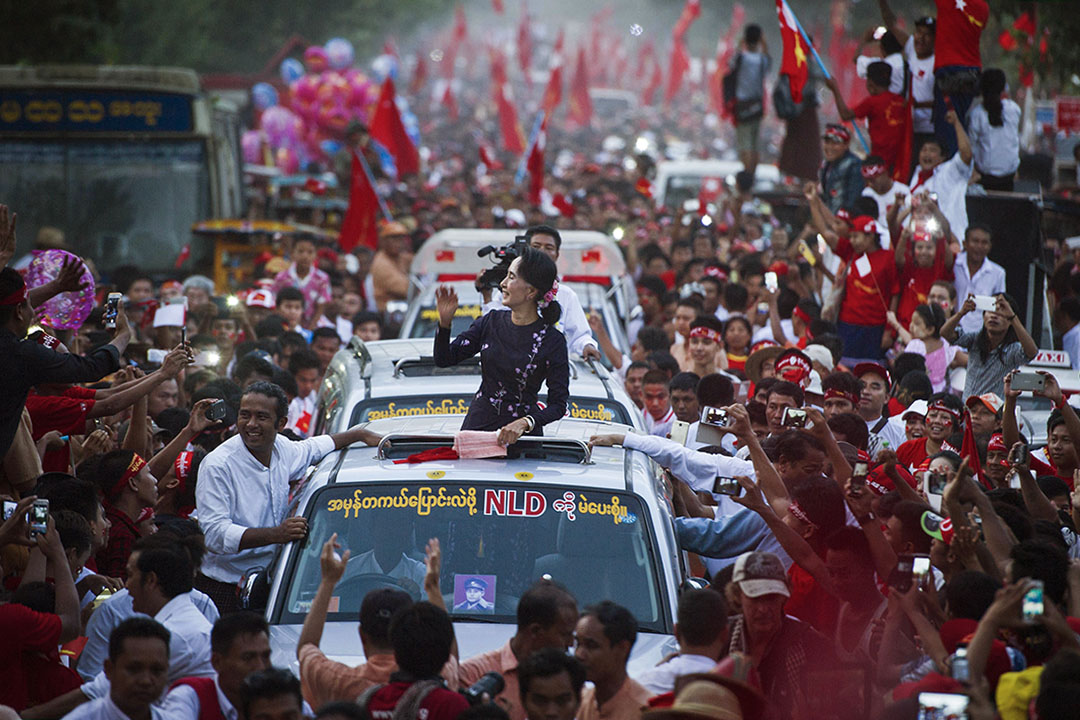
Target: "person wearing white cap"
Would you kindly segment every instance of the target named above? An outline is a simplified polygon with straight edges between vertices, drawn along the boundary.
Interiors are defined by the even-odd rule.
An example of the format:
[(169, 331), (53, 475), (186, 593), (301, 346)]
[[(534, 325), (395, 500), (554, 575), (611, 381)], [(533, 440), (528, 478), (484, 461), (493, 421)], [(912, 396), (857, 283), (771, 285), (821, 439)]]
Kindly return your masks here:
[(905, 424), (905, 435), (908, 441), (925, 436), (926, 432), (926, 416), (928, 409), (928, 401), (921, 399), (912, 402), (905, 410), (902, 415), (902, 419)]

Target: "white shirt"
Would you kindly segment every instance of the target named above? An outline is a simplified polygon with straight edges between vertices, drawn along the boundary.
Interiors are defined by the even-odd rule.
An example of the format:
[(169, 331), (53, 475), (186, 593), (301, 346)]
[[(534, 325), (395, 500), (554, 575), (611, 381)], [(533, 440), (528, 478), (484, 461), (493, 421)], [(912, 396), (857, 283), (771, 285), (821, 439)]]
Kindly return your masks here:
[(1080, 369), (1080, 324), (1076, 324), (1063, 335), (1062, 348), (1068, 352), (1073, 369)]
[(779, 320), (781, 327), (786, 337), (784, 338), (775, 338), (772, 329), (772, 324), (768, 320), (765, 325), (757, 329), (752, 336), (751, 346), (762, 340), (772, 340), (780, 344), (791, 343), (798, 343), (798, 338), (793, 329), (791, 318)]
[[(314, 390), (305, 397), (294, 397), (288, 407), (286, 428), (295, 431), (300, 437), (305, 438), (309, 437), (314, 423), (314, 416), (317, 404), (318, 392)], [(300, 424), (304, 424), (305, 429), (301, 429)]]
[[(64, 720), (130, 720), (128, 716), (113, 702), (110, 696), (107, 695), (87, 703), (83, 703), (64, 716)], [(161, 708), (151, 704), (150, 708), (151, 720), (161, 720), (165, 717)]]
[(879, 228), (883, 231), (879, 235), (883, 249), (891, 249), (891, 236), (887, 219), (888, 209), (896, 203), (896, 194), (905, 196), (900, 205), (909, 202), (911, 192), (907, 186), (894, 180), (892, 186), (883, 194), (879, 194), (869, 186), (864, 187), (862, 196), (873, 198), (877, 204), (878, 210), (878, 215), (876, 219)]
[[(185, 685), (181, 685), (168, 692), (161, 707), (161, 711), (167, 720), (198, 720), (201, 708), (198, 696), (192, 687)], [(238, 720), (238, 711), (223, 693), (218, 682), (218, 676), (214, 676), (214, 683), (219, 705), (225, 720)]]
[[(108, 654), (109, 640), (112, 630), (124, 620), (131, 617), (144, 615), (134, 612), (132, 598), (125, 587), (106, 600), (92, 613), (86, 627), (87, 642), (79, 658), (77, 669), (84, 680), (91, 680), (102, 671), (104, 661)], [(219, 611), (211, 599), (199, 590), (194, 589), (187, 594), (195, 606), (212, 625), (219, 619)]]
[(951, 158), (936, 166), (931, 177), (916, 188), (918, 180), (918, 167), (913, 175), (909, 188), (915, 193), (926, 191), (937, 194), (939, 208), (950, 224), (952, 233), (959, 239), (963, 240), (968, 223), (966, 204), (966, 194), (967, 186), (973, 170), (973, 163), (963, 163), (960, 152), (956, 151)]
[(867, 422), (867, 427), (870, 432), (868, 443), (868, 453), (873, 459), (881, 449), (890, 449), (894, 451), (906, 440), (906, 436), (903, 423), (894, 422), (895, 418), (888, 419), (880, 430), (876, 433), (872, 430), (880, 422), (880, 418)]
[(658, 420), (654, 419), (652, 415), (647, 409), (643, 410), (644, 422), (645, 428), (648, 434), (664, 438), (669, 434), (671, 430), (676, 417), (673, 409), (669, 408), (668, 412), (662, 419)]
[(866, 78), (868, 67), (875, 62), (886, 62), (892, 69), (888, 91), (902, 96), (904, 85), (904, 56), (898, 52), (885, 57), (867, 56), (860, 55), (856, 59), (856, 71), (859, 78)]
[[(924, 102), (933, 100), (934, 88), (934, 70), (935, 54), (930, 54), (927, 58), (919, 59), (915, 51), (913, 34), (909, 36), (904, 48), (904, 53), (911, 75), (911, 97), (918, 102)], [(933, 133), (932, 108), (913, 108), (913, 127), (915, 133)]]
[[(694, 490), (712, 493), (715, 479), (719, 476), (727, 477), (746, 476), (755, 479), (756, 473), (752, 462), (722, 455), (705, 453), (689, 449), (668, 439), (631, 433), (627, 433), (623, 442), (624, 447), (642, 452), (667, 469), (679, 480), (685, 483)], [(713, 495), (718, 498), (726, 496)]]
[(278, 526), (286, 517), (290, 482), (301, 478), (309, 466), (317, 462), (334, 449), (334, 442), (327, 434), (294, 443), (280, 434), (276, 437), (269, 469), (263, 466), (244, 445), (241, 435), (231, 438), (207, 455), (200, 466), (196, 497), (199, 514), (199, 523), (204, 533), (208, 553), (203, 561), (202, 574), (220, 582), (236, 583), (252, 567), (268, 565), (274, 553), (273, 545), (239, 550), (240, 540), (248, 528), (266, 528)]
[[(183, 677), (209, 677), (214, 675), (211, 659), (210, 636), (212, 625), (192, 602), (188, 594), (184, 593), (173, 598), (160, 609), (153, 619), (170, 631), (168, 685)], [(109, 693), (110, 683), (102, 671), (91, 681), (81, 686), (82, 693), (91, 699), (103, 698)]]
[[(978, 295), (994, 295), (1005, 292), (1005, 269), (987, 257), (973, 276), (969, 274), (966, 252), (962, 252), (956, 255), (954, 266), (954, 285), (956, 289), (958, 306), (962, 305), (969, 294)], [(982, 312), (972, 312), (964, 316), (960, 322), (961, 333), (978, 332), (983, 326)]]
[(1009, 99), (1002, 99), (1002, 126), (996, 127), (990, 125), (988, 113), (980, 99), (972, 106), (968, 115), (968, 133), (972, 149), (975, 167), (982, 173), (997, 176), (1011, 176), (1018, 170), (1020, 162), (1019, 151), (1019, 128), (1022, 112), (1018, 104)]
[[(556, 301), (560, 304), (561, 312), (560, 319), (556, 326), (566, 337), (568, 353), (572, 354), (583, 355), (585, 348), (591, 346), (598, 349), (598, 344), (594, 338), (586, 316), (576, 292), (565, 283), (560, 282), (556, 294)], [(501, 292), (495, 292), (490, 303), (485, 304), (482, 310), (483, 314), (503, 307), (501, 300)]]
[(700, 673), (711, 673), (715, 668), (717, 663), (715, 659), (698, 655), (684, 655), (680, 654), (646, 671), (634, 679), (653, 693), (657, 695), (674, 691), (676, 679), (685, 675)]

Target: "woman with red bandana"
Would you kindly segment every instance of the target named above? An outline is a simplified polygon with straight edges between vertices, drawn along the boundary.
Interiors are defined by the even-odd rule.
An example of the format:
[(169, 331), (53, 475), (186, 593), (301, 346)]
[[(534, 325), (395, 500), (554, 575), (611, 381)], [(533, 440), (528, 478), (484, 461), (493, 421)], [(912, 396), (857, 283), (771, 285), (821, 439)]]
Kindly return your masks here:
[(960, 451), (946, 442), (949, 437), (961, 429), (963, 406), (960, 400), (954, 396), (944, 393), (940, 393), (932, 398), (926, 416), (926, 436), (905, 441), (897, 450), (897, 458), (908, 470), (915, 470), (926, 459), (944, 450)]
[[(1030, 458), (1029, 467), (1034, 476), (1054, 475), (1064, 481), (1070, 489), (1074, 488), (1073, 475), (1080, 465), (1076, 449), (1080, 441), (1080, 418), (1072, 407), (1066, 402), (1056, 378), (1050, 372), (1038, 371), (1045, 378), (1043, 391), (1033, 391), (1034, 395), (1044, 397), (1051, 401), (1056, 408), (1047, 419), (1047, 444), (1045, 448), (1045, 458), (1033, 453)], [(1011, 381), (1015, 370), (1004, 378), (1005, 402), (1002, 421), (1003, 438), (1006, 446), (1010, 448), (1021, 439), (1016, 421), (1016, 401), (1021, 392), (1011, 390)]]
[(982, 469), (986, 479), (995, 488), (1004, 488), (1009, 486), (1008, 478), (1010, 466), (1008, 459), (1009, 450), (1006, 445), (1002, 434), (996, 433), (991, 436), (987, 448), (986, 461)]

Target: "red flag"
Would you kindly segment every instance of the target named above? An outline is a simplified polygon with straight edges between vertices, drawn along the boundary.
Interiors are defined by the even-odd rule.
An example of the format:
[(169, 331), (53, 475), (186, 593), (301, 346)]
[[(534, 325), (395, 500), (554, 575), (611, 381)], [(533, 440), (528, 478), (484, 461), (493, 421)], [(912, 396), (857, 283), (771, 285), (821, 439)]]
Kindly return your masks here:
[(395, 90), (392, 77), (388, 75), (383, 84), (379, 98), (370, 127), (371, 137), (385, 147), (394, 158), (399, 177), (418, 173), (420, 168), (418, 150), (406, 132), (395, 99)]
[(441, 99), (441, 103), (446, 109), (448, 117), (452, 120), (457, 120), (459, 116), (459, 108), (452, 90), (452, 83), (447, 82)]
[(531, 40), (531, 31), (529, 23), (529, 16), (527, 10), (527, 6), (523, 3), (521, 20), (518, 27), (517, 38), (517, 54), (520, 67), (528, 85), (531, 87), (532, 81), (530, 73), (532, 49)]
[(454, 74), (455, 64), (457, 55), (462, 45), (467, 37), (467, 27), (465, 13), (462, 5), (458, 4), (455, 10), (455, 20), (451, 35), (451, 38), (446, 50), (442, 64), (443, 76), (448, 79), (452, 78)]
[(545, 166), (544, 161), (544, 152), (546, 144), (546, 132), (547, 118), (545, 117), (535, 140), (530, 150), (526, 165), (529, 175), (529, 185), (528, 200), (534, 206), (539, 206), (541, 202), (541, 194), (543, 187)]
[(640, 176), (635, 184), (635, 191), (647, 199), (653, 199), (653, 186), (646, 176)]
[(343, 251), (350, 252), (360, 243), (375, 250), (378, 243), (377, 221), (379, 209), (378, 199), (360, 162), (356, 151), (353, 151), (349, 203), (342, 223), (338, 242)]
[(684, 76), (690, 67), (690, 58), (682, 38), (677, 38), (673, 41), (669, 69), (668, 79), (664, 94), (664, 104), (668, 105), (678, 92)]
[(504, 12), (504, 5), (503, 0), (492, 0), (493, 11), (497, 14), (502, 15)]
[(1003, 29), (998, 37), (998, 41), (1000, 45), (1005, 51), (1010, 52), (1016, 49), (1018, 45), (1016, 40), (1009, 29)]
[(783, 44), (782, 60), (780, 74), (788, 76), (792, 98), (795, 103), (801, 103), (804, 88), (807, 81), (809, 70), (808, 62), (810, 51), (804, 39), (799, 31), (796, 19), (784, 0), (776, 0), (776, 7)]
[(576, 208), (570, 200), (562, 193), (557, 193), (552, 196), (551, 203), (559, 211), (562, 216), (569, 218), (575, 217), (576, 213)]
[(673, 30), (673, 37), (679, 40), (683, 40), (687, 31), (692, 24), (701, 14), (700, 0), (687, 0), (680, 16)]
[(643, 96), (643, 101), (645, 105), (652, 105), (654, 95), (663, 83), (662, 70), (659, 62), (654, 56), (652, 70), (648, 83), (645, 88)]
[(503, 164), (498, 160), (492, 147), (486, 141), (479, 141), (479, 153), (480, 161), (490, 170), (499, 170), (503, 168)]
[(495, 97), (503, 143), (503, 148), (508, 152), (519, 155), (525, 151), (525, 137), (517, 117), (517, 112), (510, 96), (511, 92), (508, 84), (495, 85)]
[(970, 413), (965, 409), (964, 418), (964, 429), (962, 445), (960, 456), (968, 458), (968, 467), (976, 478), (985, 486), (989, 488), (989, 484), (983, 474), (972, 426)]
[(186, 261), (190, 258), (191, 252), (191, 247), (189, 242), (183, 246), (177, 257), (174, 265), (175, 269), (180, 269)]
[(562, 96), (563, 51), (564, 33), (560, 28), (549, 63), (550, 74), (541, 105), (542, 109), (548, 117), (561, 102)]
[(494, 86), (501, 86), (508, 82), (508, 78), (506, 66), (506, 60), (505, 56), (501, 50), (492, 45), (489, 49), (489, 55), (491, 70), (491, 81)]
[(423, 54), (417, 54), (417, 63), (408, 90), (410, 95), (418, 95), (427, 79), (427, 66)]
[(587, 127), (591, 124), (592, 112), (591, 98), (589, 94), (589, 80), (584, 47), (579, 47), (577, 62), (570, 85), (568, 124), (571, 128), (582, 127)]

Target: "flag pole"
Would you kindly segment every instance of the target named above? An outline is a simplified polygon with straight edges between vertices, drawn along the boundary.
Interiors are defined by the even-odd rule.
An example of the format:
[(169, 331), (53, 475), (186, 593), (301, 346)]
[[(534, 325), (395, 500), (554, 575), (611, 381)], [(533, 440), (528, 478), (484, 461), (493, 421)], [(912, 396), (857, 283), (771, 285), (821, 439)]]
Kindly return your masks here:
[(354, 155), (359, 161), (374, 195), (376, 198), (385, 221), (391, 223), (394, 219), (384, 201), (378, 193), (372, 172), (362, 152), (358, 152), (354, 147), (352, 151)]
[(517, 185), (521, 183), (527, 170), (527, 162), (533, 147), (537, 141), (545, 115), (545, 110), (540, 110), (537, 115), (531, 130), (528, 144), (525, 151), (520, 159), (515, 175), (514, 183)]
[[(781, 0), (795, 21), (797, 29), (811, 51), (814, 58), (824, 74), (826, 79), (830, 79), (832, 76), (828, 70), (797, 16), (790, 6), (787, 0)], [(865, 152), (870, 154), (870, 148), (857, 122), (854, 119), (851, 124)]]

